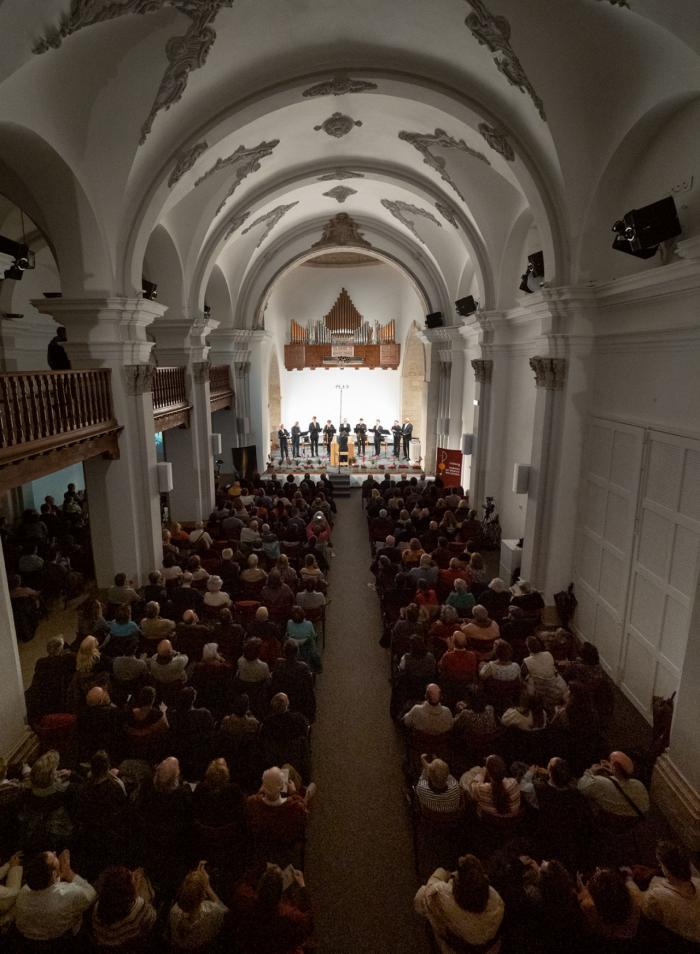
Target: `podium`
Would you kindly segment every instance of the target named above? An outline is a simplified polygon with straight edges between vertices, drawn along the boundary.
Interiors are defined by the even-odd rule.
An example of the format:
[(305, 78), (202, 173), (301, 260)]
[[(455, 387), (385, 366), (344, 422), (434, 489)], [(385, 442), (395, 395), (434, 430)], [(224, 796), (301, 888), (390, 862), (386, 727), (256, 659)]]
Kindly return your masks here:
[(331, 466), (348, 466), (355, 458), (354, 440), (351, 438), (348, 439), (348, 448), (347, 452), (340, 452), (338, 441), (334, 438), (331, 444), (331, 453), (330, 460)]

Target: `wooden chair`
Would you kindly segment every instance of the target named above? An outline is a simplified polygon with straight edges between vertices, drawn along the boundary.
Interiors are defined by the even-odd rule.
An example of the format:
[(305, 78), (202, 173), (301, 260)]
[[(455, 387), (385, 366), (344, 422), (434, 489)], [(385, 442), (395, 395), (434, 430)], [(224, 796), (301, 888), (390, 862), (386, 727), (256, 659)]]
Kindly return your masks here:
[(407, 755), (407, 767), (411, 781), (415, 781), (418, 777), (422, 768), (421, 763), (421, 757), (422, 753), (428, 753), (442, 759), (450, 764), (451, 753), (452, 731), (436, 734), (426, 733), (416, 730), (409, 730), (406, 737)]
[(319, 623), (323, 648), (325, 649), (326, 639), (326, 608), (327, 604), (313, 609), (304, 610), (306, 618), (313, 623), (317, 633), (319, 632)]

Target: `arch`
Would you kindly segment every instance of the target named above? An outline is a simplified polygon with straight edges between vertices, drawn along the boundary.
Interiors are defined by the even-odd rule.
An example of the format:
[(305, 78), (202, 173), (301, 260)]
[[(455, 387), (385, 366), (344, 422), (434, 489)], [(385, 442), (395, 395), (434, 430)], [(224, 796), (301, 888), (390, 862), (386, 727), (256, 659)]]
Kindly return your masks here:
[(181, 257), (170, 232), (160, 223), (151, 234), (144, 258), (143, 274), (148, 280), (158, 285), (158, 302), (167, 306), (169, 319), (185, 314), (187, 298)]
[(108, 297), (115, 293), (114, 271), (105, 236), (91, 203), (77, 178), (64, 160), (45, 140), (25, 127), (6, 122), (0, 124), (0, 191), (27, 212), (47, 238), (58, 264), (63, 294), (67, 297), (79, 297), (88, 292), (96, 297)]
[(210, 306), (212, 317), (219, 321), (221, 327), (230, 327), (232, 320), (232, 300), (228, 282), (221, 268), (216, 263), (211, 271), (204, 298), (203, 304)]

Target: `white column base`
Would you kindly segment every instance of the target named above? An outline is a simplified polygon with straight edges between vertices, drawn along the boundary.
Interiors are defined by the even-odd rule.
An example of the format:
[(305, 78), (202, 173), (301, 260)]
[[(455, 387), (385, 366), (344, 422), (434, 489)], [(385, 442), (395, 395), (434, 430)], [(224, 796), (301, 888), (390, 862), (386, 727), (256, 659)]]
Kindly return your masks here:
[(691, 786), (674, 763), (667, 752), (657, 759), (652, 777), (651, 794), (655, 803), (663, 813), (673, 829), (689, 850), (695, 852), (700, 850), (700, 793)]

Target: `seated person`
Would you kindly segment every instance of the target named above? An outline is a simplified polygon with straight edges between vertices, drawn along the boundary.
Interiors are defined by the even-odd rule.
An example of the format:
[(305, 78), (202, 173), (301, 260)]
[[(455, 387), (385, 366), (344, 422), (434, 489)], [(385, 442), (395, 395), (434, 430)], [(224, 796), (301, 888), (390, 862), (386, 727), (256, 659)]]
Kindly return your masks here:
[(111, 866), (103, 870), (96, 885), (98, 898), (91, 915), (91, 932), (94, 942), (100, 946), (122, 950), (145, 944), (151, 935), (156, 921), (156, 912), (152, 904), (153, 892), (142, 868), (132, 871), (122, 866)]
[(694, 944), (700, 944), (700, 878), (693, 876), (689, 856), (681, 846), (669, 841), (660, 841), (656, 848), (656, 856), (663, 875), (653, 877), (642, 899), (642, 910), (645, 917), (661, 924), (668, 930)]
[(202, 564), (201, 559), (198, 555), (192, 555), (187, 562), (187, 571), (191, 574), (193, 587), (200, 590), (205, 590), (206, 583), (209, 578), (210, 574)]
[(295, 640), (287, 640), (283, 647), (283, 658), (279, 660), (272, 674), (270, 692), (275, 693), (285, 692), (289, 700), (292, 710), (302, 713), (310, 723), (314, 722), (316, 711), (316, 702), (313, 684), (313, 675), (308, 664), (299, 659), (299, 649)]
[(313, 918), (302, 872), (292, 868), (292, 883), (285, 889), (284, 874), (278, 865), (268, 864), (263, 868), (259, 868), (249, 873), (235, 885), (232, 904), (235, 948), (240, 954), (248, 954), (300, 952), (307, 949), (305, 942), (309, 939), (313, 931)]
[(449, 542), (447, 537), (441, 536), (438, 540), (437, 547), (430, 553), (434, 563), (438, 566), (439, 570), (445, 570), (450, 566), (450, 562), (452, 558), (452, 553), (449, 547)]
[(87, 693), (85, 706), (81, 707), (78, 713), (77, 728), (80, 753), (87, 758), (98, 750), (104, 750), (116, 761), (121, 753), (121, 744), (124, 722), (124, 712), (113, 703), (106, 687), (94, 686)]
[(486, 608), (489, 616), (498, 622), (506, 616), (511, 599), (511, 594), (504, 581), (500, 578), (493, 578), (490, 582), (486, 590), (482, 591), (478, 597), (478, 603)]
[(580, 906), (590, 929), (599, 937), (617, 941), (629, 941), (635, 938), (638, 931), (641, 914), (641, 892), (630, 877), (626, 877), (616, 868), (597, 868), (586, 883), (581, 885), (578, 892)]
[(164, 552), (161, 574), (165, 583), (166, 587), (169, 591), (180, 581), (183, 575), (183, 571), (178, 562), (178, 552)]
[(458, 615), (457, 611), (454, 607), (447, 605), (443, 605), (440, 611), (439, 618), (432, 623), (429, 630), (428, 642), (436, 659), (439, 659), (442, 654), (447, 650), (449, 641), (455, 631), (458, 627)]
[(530, 691), (541, 696), (546, 706), (553, 706), (558, 704), (566, 698), (567, 692), (566, 684), (557, 671), (552, 654), (546, 650), (543, 642), (538, 636), (533, 635), (527, 638), (527, 647), (529, 654), (524, 660), (522, 666), (522, 675)]
[(474, 682), (477, 676), (477, 655), (467, 648), (467, 639), (463, 632), (456, 630), (450, 641), (448, 651), (444, 653), (440, 660), (438, 667), (442, 679), (451, 682), (467, 683)]
[(267, 580), (260, 593), (260, 599), (268, 609), (280, 614), (284, 614), (290, 610), (294, 603), (294, 594), (288, 585), (282, 582), (281, 577), (278, 570), (272, 569), (269, 574)]
[(415, 787), (415, 791), (418, 803), (421, 808), (430, 812), (447, 813), (458, 812), (461, 806), (461, 791), (457, 780), (451, 775), (448, 764), (441, 759), (422, 754), (421, 759), (422, 770), (421, 775)]
[(424, 702), (414, 705), (403, 717), (403, 723), (407, 729), (427, 734), (434, 734), (438, 735), (451, 731), (453, 724), (453, 717), (450, 709), (441, 704), (441, 688), (437, 685), (433, 683), (427, 685)]
[(510, 644), (501, 639), (497, 639), (494, 644), (495, 659), (481, 664), (479, 671), (479, 677), (483, 681), (493, 680), (500, 683), (506, 683), (510, 682), (519, 683), (521, 675), (520, 666), (513, 659), (513, 653)]
[(304, 610), (317, 610), (325, 606), (327, 602), (325, 594), (316, 588), (316, 582), (309, 577), (306, 581), (303, 589), (296, 594), (295, 602)]
[(321, 667), (316, 644), (317, 635), (313, 623), (306, 619), (304, 611), (300, 606), (293, 606), (291, 616), (287, 623), (286, 637), (295, 641), (299, 649), (299, 658), (308, 664), (314, 672), (320, 672)]
[(461, 618), (465, 618), (469, 616), (475, 604), (475, 600), (473, 594), (471, 593), (465, 580), (459, 577), (454, 580), (453, 589), (447, 596), (445, 601), (445, 605), (453, 607)]
[(201, 861), (195, 870), (188, 873), (178, 892), (176, 901), (170, 910), (168, 924), (170, 941), (175, 951), (205, 951), (215, 944), (221, 932), (228, 909), (213, 890), (205, 862)]
[(482, 864), (474, 855), (467, 854), (459, 858), (457, 872), (450, 874), (445, 868), (438, 868), (416, 894), (414, 905), (417, 913), (427, 918), (431, 925), (440, 954), (451, 954), (458, 950), (481, 952), (485, 954), (496, 954), (500, 949), (499, 932), (505, 909), (504, 902), (496, 890), (490, 886)]
[(528, 732), (542, 730), (547, 727), (548, 720), (543, 701), (539, 695), (530, 693), (526, 688), (522, 693), (519, 706), (506, 709), (501, 717), (502, 726)]
[(279, 764), (292, 763), (303, 777), (308, 777), (310, 768), (310, 753), (308, 745), (309, 726), (305, 717), (301, 712), (291, 710), (289, 699), (285, 693), (278, 693), (270, 700), (270, 712), (263, 720), (260, 732), (260, 740), (267, 763)]
[(196, 787), (193, 799), (193, 812), (195, 820), (208, 827), (227, 827), (233, 825), (243, 830), (245, 798), (238, 784), (231, 781), (228, 765), (224, 758), (217, 758), (208, 764), (203, 780)]
[(323, 573), (315, 555), (313, 554), (307, 554), (304, 560), (304, 564), (300, 571), (300, 578), (303, 584), (306, 584), (307, 580), (311, 580), (315, 583), (324, 581)]
[(221, 577), (217, 575), (210, 575), (206, 584), (206, 591), (203, 598), (205, 607), (212, 611), (216, 611), (225, 608), (229, 608), (232, 602), (228, 593), (223, 590), (223, 581)]
[(484, 767), (476, 767), (466, 771), (459, 782), (464, 792), (475, 802), (479, 816), (494, 816), (505, 818), (517, 816), (520, 812), (521, 796), (518, 780), (508, 777), (505, 763), (499, 755), (491, 755), (486, 759)]
[(469, 685), (466, 692), (466, 701), (459, 701), (455, 707), (456, 714), (454, 722), (455, 733), (457, 737), (461, 738), (467, 746), (471, 744), (477, 744), (483, 739), (490, 739), (499, 732), (499, 726), (495, 716), (494, 707), (487, 703), (487, 699), (482, 689), (475, 685)]
[(61, 635), (49, 638), (46, 645), (47, 655), (38, 659), (35, 665), (34, 674), (30, 688), (27, 693), (28, 716), (31, 724), (37, 724), (44, 715), (66, 711), (68, 686), (75, 671), (76, 656), (66, 648), (64, 639)]
[(409, 576), (417, 587), (420, 580), (426, 581), (431, 588), (436, 587), (438, 580), (438, 568), (434, 563), (428, 553), (423, 553), (417, 566), (412, 567), (409, 571)]
[(0, 938), (5, 926), (11, 924), (14, 918), (14, 907), (21, 888), (23, 875), (22, 854), (18, 851), (7, 860), (4, 864), (0, 864)]
[(599, 726), (603, 729), (608, 725), (612, 717), (614, 708), (614, 694), (611, 681), (601, 667), (598, 649), (592, 643), (584, 642), (580, 649), (580, 658), (567, 663), (560, 663), (558, 667), (567, 684), (576, 681), (583, 683), (589, 690), (597, 716)]
[(143, 587), (143, 598), (146, 603), (151, 602), (162, 604), (166, 602), (168, 598), (163, 575), (159, 571), (149, 572), (149, 583)]
[(464, 623), (461, 628), (467, 638), (469, 647), (475, 651), (481, 660), (490, 656), (495, 642), (499, 637), (500, 631), (497, 623), (489, 617), (487, 609), (477, 604), (472, 610), (472, 619)]
[(306, 829), (307, 817), (307, 807), (304, 797), (296, 792), (296, 788), (279, 767), (275, 766), (263, 771), (261, 787), (257, 793), (248, 797), (246, 808), (246, 817), (249, 830), (254, 838), (266, 841), (283, 842), (289, 844), (301, 839)]
[(220, 651), (228, 661), (234, 662), (240, 655), (245, 637), (245, 630), (241, 624), (235, 623), (232, 612), (228, 609), (221, 609), (218, 615), (218, 620), (213, 630), (211, 639), (218, 644)]
[(69, 853), (67, 849), (57, 856), (54, 852), (45, 851), (28, 859), (24, 869), (25, 884), (18, 894), (15, 909), (15, 923), (18, 933), (27, 940), (44, 942), (55, 941), (67, 935), (76, 935), (81, 927), (83, 914), (96, 900), (96, 892), (91, 885), (72, 870)]
[(404, 674), (407, 679), (416, 682), (424, 681), (424, 685), (434, 680), (436, 673), (436, 663), (433, 654), (428, 652), (425, 641), (421, 636), (414, 634), (409, 641), (409, 651), (401, 657), (398, 668), (400, 674)]
[(425, 578), (418, 581), (414, 598), (414, 602), (420, 607), (422, 619), (430, 620), (438, 616), (440, 603), (435, 589), (431, 588)]
[(182, 619), (184, 614), (187, 610), (191, 610), (198, 614), (202, 612), (203, 606), (203, 595), (197, 589), (192, 586), (192, 575), (189, 571), (181, 575), (180, 581), (170, 593), (170, 598), (172, 605), (174, 620)]
[(182, 620), (177, 625), (175, 631), (175, 644), (179, 651), (183, 652), (189, 657), (197, 660), (201, 658), (203, 647), (211, 638), (211, 631), (206, 625), (200, 622), (198, 614), (193, 610), (186, 610), (182, 615)]
[(206, 530), (202, 521), (197, 521), (194, 528), (190, 533), (188, 537), (189, 545), (199, 550), (205, 551), (211, 548), (213, 542), (211, 537)]
[[(416, 537), (412, 537), (409, 541), (409, 546), (402, 552), (402, 562), (405, 568), (409, 569), (420, 564), (420, 560), (424, 553), (420, 540)], [(396, 535), (398, 539), (399, 534)]]
[(202, 652), (202, 659), (194, 667), (190, 674), (190, 684), (196, 691), (201, 706), (211, 711), (217, 721), (227, 709), (228, 702), (232, 694), (235, 672), (231, 663), (224, 658), (218, 651), (218, 646), (215, 642), (205, 643)]
[(150, 749), (158, 751), (160, 742), (168, 732), (169, 726), (164, 713), (155, 703), (157, 694), (152, 686), (145, 686), (140, 689), (131, 703), (126, 709), (125, 724), (125, 732), (129, 748), (133, 751), (137, 749), (139, 754)]
[(245, 692), (234, 699), (231, 705), (231, 712), (223, 718), (220, 728), (223, 736), (238, 739), (244, 738), (251, 739), (256, 738), (261, 723), (250, 710), (250, 698)]
[(101, 650), (109, 657), (122, 654), (123, 646), (128, 642), (133, 642), (137, 644), (141, 636), (141, 631), (138, 625), (131, 619), (131, 606), (125, 603), (117, 607), (114, 618), (109, 624), (109, 636), (101, 646)]
[(259, 561), (256, 554), (251, 554), (247, 560), (247, 568), (241, 572), (240, 579), (243, 584), (262, 584), (267, 578), (267, 574), (259, 565)]
[(259, 522), (255, 519), (251, 519), (248, 524), (241, 529), (240, 536), (240, 544), (243, 552), (250, 554), (251, 550), (256, 549), (261, 546), (261, 536), (259, 532)]
[(160, 617), (160, 604), (155, 601), (149, 601), (145, 607), (145, 616), (141, 622), (140, 630), (144, 640), (156, 644), (162, 639), (171, 637), (175, 631), (176, 625), (174, 621)]
[(227, 547), (221, 551), (221, 561), (218, 573), (223, 582), (223, 589), (229, 594), (237, 592), (240, 573), (239, 565), (234, 560), (234, 553), (233, 549)]
[(164, 639), (158, 644), (157, 651), (149, 660), (149, 671), (154, 681), (158, 684), (164, 685), (185, 684), (187, 680), (186, 668), (188, 664), (188, 656), (174, 651), (170, 640)]
[(643, 783), (634, 778), (634, 764), (631, 758), (621, 751), (612, 751), (608, 760), (595, 764), (585, 771), (579, 780), (578, 789), (590, 802), (594, 809), (609, 815), (630, 819), (645, 816), (649, 809), (649, 795)]
[(511, 604), (516, 606), (523, 610), (526, 616), (529, 616), (539, 620), (545, 605), (543, 598), (540, 592), (534, 589), (528, 581), (524, 580), (520, 580), (511, 589), (512, 594)]
[(114, 585), (108, 588), (107, 593), (107, 603), (115, 605), (129, 605), (133, 603), (139, 602), (141, 598), (138, 593), (133, 587), (133, 581), (127, 579), (126, 574), (122, 573), (117, 573), (114, 578)]
[(259, 684), (268, 682), (270, 678), (270, 672), (268, 664), (260, 659), (260, 651), (262, 647), (262, 641), (257, 638), (251, 638), (244, 643), (243, 652), (237, 663), (237, 677), (240, 682), (244, 683)]
[(451, 557), (447, 568), (439, 569), (438, 588), (439, 592), (445, 599), (454, 588), (454, 584), (457, 579), (462, 579), (469, 588), (470, 580), (468, 573), (461, 565), (459, 561), (456, 557)]

